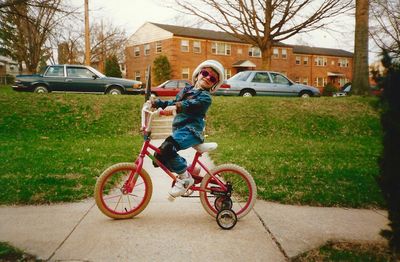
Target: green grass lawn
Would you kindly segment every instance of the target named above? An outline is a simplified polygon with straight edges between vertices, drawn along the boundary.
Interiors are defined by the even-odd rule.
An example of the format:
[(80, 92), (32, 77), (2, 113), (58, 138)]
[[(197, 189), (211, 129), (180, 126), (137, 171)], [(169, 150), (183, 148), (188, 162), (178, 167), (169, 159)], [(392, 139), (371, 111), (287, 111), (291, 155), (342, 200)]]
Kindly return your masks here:
[[(215, 97), (207, 118), (207, 141), (219, 142), (219, 148), (211, 154), (217, 164), (228, 162), (236, 163), (246, 168), (255, 177), (260, 198), (283, 203), (355, 207), (383, 207), (383, 201), (375, 180), (378, 173), (377, 160), (381, 150), (381, 133), (378, 113), (373, 105), (377, 103), (377, 99), (355, 97), (306, 99), (290, 98), (256, 97), (249, 99), (238, 97)], [(2, 162), (0, 173), (0, 204), (30, 204), (80, 200), (92, 196), (94, 184), (97, 176), (108, 166), (118, 162), (133, 161), (140, 149), (142, 139), (139, 133), (140, 121), (140, 110), (144, 96), (113, 96), (78, 94), (52, 94), (42, 95), (14, 92), (8, 87), (0, 87), (0, 158)]]

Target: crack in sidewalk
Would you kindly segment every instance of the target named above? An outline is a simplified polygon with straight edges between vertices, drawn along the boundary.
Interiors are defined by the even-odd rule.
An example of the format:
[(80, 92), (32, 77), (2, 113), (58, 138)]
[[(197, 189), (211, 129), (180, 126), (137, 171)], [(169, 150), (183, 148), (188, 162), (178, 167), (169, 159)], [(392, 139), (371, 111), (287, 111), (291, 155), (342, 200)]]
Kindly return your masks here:
[(59, 250), (72, 234), (85, 218), (95, 205), (95, 203), (93, 203), (88, 209), (73, 228), (71, 231), (65, 238), (58, 246), (46, 261), (50, 261), (54, 256), (58, 250)]
[(286, 252), (285, 251), (282, 246), (272, 232), (267, 226), (263, 219), (262, 218), (257, 212), (254, 207), (253, 210), (256, 215), (270, 236), (273, 241), (276, 245), (287, 261), (290, 261), (290, 259)]

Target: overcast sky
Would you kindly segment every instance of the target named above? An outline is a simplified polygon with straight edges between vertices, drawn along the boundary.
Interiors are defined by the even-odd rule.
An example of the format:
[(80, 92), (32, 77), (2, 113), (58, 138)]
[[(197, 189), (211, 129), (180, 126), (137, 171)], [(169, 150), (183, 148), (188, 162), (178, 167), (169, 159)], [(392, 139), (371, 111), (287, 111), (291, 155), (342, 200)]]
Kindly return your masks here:
[[(171, 9), (160, 5), (158, 0), (89, 0), (90, 19), (98, 20), (102, 18), (106, 20), (111, 21), (113, 25), (123, 27), (129, 37), (141, 26), (146, 22), (152, 22), (168, 24), (190, 25), (190, 18), (185, 17)], [(320, 47), (342, 49), (348, 51), (353, 52), (354, 48), (354, 18), (344, 18), (335, 22), (335, 31), (322, 31), (322, 30), (307, 34), (301, 34), (283, 42), (289, 44), (299, 44)], [(75, 5), (83, 7), (84, 0), (71, 0)], [(370, 53), (370, 63), (376, 59), (374, 53)], [(185, 23), (181, 22), (185, 19)]]

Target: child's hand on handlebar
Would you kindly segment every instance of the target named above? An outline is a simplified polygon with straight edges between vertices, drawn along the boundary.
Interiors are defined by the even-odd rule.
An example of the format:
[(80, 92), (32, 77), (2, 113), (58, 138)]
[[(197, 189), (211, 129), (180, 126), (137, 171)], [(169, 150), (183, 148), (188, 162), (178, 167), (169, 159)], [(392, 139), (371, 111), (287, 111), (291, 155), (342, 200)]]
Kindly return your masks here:
[(161, 114), (169, 116), (175, 114), (177, 109), (175, 105), (171, 106), (167, 106), (162, 112), (164, 112)]

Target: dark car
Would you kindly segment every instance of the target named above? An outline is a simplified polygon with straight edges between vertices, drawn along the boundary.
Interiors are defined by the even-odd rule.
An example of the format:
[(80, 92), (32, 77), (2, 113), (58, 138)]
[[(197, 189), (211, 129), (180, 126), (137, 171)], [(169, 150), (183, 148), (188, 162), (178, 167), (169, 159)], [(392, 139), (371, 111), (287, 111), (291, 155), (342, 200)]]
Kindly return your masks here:
[(220, 95), (241, 96), (245, 97), (258, 96), (297, 96), (304, 97), (320, 96), (320, 92), (317, 88), (310, 86), (295, 83), (282, 74), (277, 72), (265, 71), (242, 71), (233, 76), (222, 84), (215, 94)]
[(43, 74), (31, 75), (20, 75), (16, 76), (15, 84), (12, 86), (15, 91), (27, 91), (39, 93), (58, 92), (72, 92), (89, 93), (112, 94), (139, 94), (144, 93), (144, 89), (142, 87), (142, 82), (138, 81), (120, 78), (107, 77), (90, 66), (78, 65), (51, 65), (46, 68)]
[(192, 85), (190, 81), (186, 80), (168, 80), (156, 87), (152, 87), (150, 92), (156, 96), (176, 96), (182, 88)]
[[(347, 96), (350, 95), (351, 90), (352, 86), (350, 81), (349, 83), (347, 83), (340, 88), (340, 91), (333, 93), (333, 97)], [(379, 88), (378, 86), (370, 86), (370, 94), (374, 96), (381, 96), (382, 92), (383, 92), (383, 88)]]

